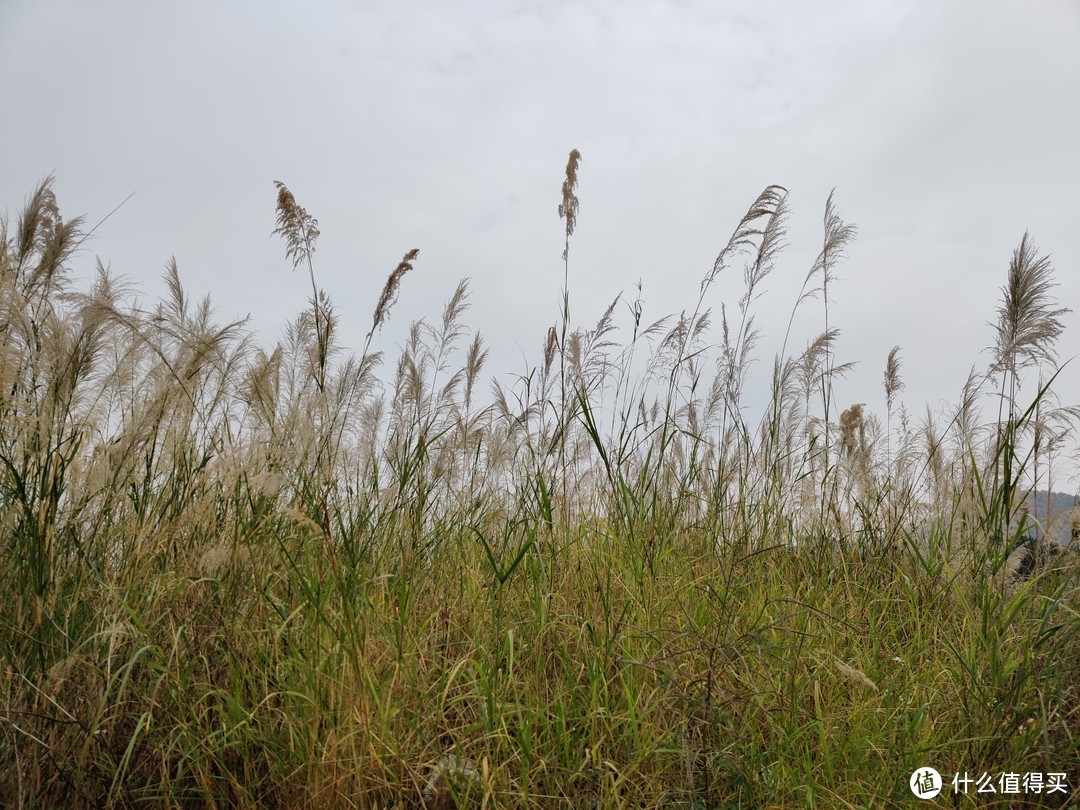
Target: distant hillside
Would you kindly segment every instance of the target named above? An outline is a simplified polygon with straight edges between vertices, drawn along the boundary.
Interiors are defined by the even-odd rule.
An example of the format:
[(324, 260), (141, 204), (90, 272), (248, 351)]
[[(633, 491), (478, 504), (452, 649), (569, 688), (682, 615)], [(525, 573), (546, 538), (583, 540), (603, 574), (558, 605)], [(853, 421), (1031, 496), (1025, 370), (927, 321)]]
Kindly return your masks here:
[[(1076, 495), (1057, 492), (1050, 492), (1050, 508), (1049, 535), (1053, 542), (1065, 544), (1069, 542), (1070, 536), (1070, 523), (1071, 513), (1078, 503)], [(1047, 491), (1037, 491), (1028, 497), (1027, 503), (1031, 515), (1043, 526), (1048, 525), (1046, 520), (1047, 504)], [(1036, 536), (1042, 535), (1038, 528), (1035, 532)]]

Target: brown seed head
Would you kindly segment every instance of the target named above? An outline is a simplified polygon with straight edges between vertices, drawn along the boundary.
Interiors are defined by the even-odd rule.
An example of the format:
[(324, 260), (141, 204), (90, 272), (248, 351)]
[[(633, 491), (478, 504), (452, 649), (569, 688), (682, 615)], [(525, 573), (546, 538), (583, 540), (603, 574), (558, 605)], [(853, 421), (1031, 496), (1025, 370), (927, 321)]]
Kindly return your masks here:
[(278, 190), (276, 227), (271, 234), (284, 236), (287, 242), (287, 257), (293, 261), (294, 269), (315, 250), (315, 242), (320, 234), (317, 220), (298, 204), (292, 192), (280, 181), (274, 181)]
[(419, 253), (418, 249), (413, 249), (408, 252), (390, 275), (383, 289), (374, 313), (372, 330), (369, 332), (369, 336), (383, 325), (388, 316), (390, 308), (397, 299), (401, 279), (408, 272), (413, 269), (413, 263), (417, 258)]
[[(558, 208), (559, 217), (566, 219), (566, 237), (568, 241), (575, 229), (579, 203), (575, 190), (577, 186), (577, 177), (578, 165), (581, 159), (581, 154), (576, 148), (570, 152), (566, 170), (566, 176), (562, 186), (562, 201)], [(567, 253), (564, 249), (564, 260)]]

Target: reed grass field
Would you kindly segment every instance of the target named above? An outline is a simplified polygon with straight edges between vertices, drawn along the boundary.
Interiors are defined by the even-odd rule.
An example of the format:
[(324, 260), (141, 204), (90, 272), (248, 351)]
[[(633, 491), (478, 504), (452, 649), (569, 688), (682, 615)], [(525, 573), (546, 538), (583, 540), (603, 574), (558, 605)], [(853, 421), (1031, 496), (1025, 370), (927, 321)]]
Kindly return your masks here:
[[(820, 319), (820, 335), (801, 346), (789, 334), (775, 359), (757, 357), (756, 306), (787, 234), (788, 190), (772, 185), (753, 200), (683, 312), (648, 324), (634, 296), (617, 298), (595, 325), (581, 326), (572, 311), (582, 154), (571, 151), (564, 172), (553, 166), (551, 216), (561, 217), (563, 292), (546, 335), (516, 336), (536, 348), (529, 372), (509, 382), (487, 377), (485, 343), (466, 326), (470, 290), (463, 280), (438, 317), (415, 321), (396, 357), (381, 346), (381, 331), (423, 253), (410, 248), (358, 311), (342, 312), (319, 285), (318, 221), (282, 182), (267, 188), (267, 229), (282, 244), (281, 278), (294, 270), (310, 278), (310, 296), (275, 346), (264, 346), (243, 322), (217, 323), (209, 298), (192, 298), (169, 262), (164, 299), (148, 309), (100, 262), (92, 284), (76, 284), (70, 265), (91, 229), (81, 218), (64, 219), (47, 177), (0, 230), (0, 803), (6, 807), (471, 808), (877, 808), (919, 805), (909, 780), (928, 766), (943, 775), (943, 794), (925, 806), (1080, 807), (1080, 509), (1040, 527), (1028, 506), (1033, 493), (1065, 489), (1080, 409), (1055, 397), (1055, 382), (1071, 368), (1052, 265), (1028, 233), (1000, 263), (1000, 308), (987, 314), (987, 349), (946, 414), (909, 412), (900, 399), (909, 368), (899, 346), (880, 360), (886, 412), (838, 400), (833, 384), (848, 371), (830, 312), (838, 272), (857, 233), (832, 195), (825, 201), (821, 244), (791, 311)], [(360, 353), (339, 344), (338, 324), (372, 312)], [(717, 301), (719, 275), (742, 274), (741, 298)], [(749, 392), (748, 368), (765, 360), (764, 390)], [(953, 790), (958, 773), (974, 780), (964, 794)], [(1050, 527), (1073, 542), (1053, 544)]]

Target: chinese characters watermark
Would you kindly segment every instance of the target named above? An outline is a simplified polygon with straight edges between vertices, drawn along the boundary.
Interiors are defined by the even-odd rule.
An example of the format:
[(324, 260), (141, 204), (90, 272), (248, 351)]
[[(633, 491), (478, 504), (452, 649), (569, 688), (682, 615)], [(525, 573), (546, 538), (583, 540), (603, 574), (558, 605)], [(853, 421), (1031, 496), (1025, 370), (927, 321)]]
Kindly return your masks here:
[(954, 794), (988, 794), (1021, 795), (1068, 793), (1068, 775), (1064, 772), (1013, 772), (970, 774), (966, 771), (955, 773), (950, 782), (946, 783), (940, 773), (933, 768), (927, 766), (916, 769), (910, 776), (909, 785), (912, 792), (919, 799), (930, 799), (935, 797), (950, 783)]

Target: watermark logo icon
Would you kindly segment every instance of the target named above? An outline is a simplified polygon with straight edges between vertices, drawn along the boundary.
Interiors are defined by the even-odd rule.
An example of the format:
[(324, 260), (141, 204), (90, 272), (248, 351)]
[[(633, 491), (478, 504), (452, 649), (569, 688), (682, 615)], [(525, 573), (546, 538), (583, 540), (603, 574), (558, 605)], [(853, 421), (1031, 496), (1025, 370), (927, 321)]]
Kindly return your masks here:
[(914, 771), (909, 780), (909, 785), (912, 792), (918, 799), (932, 799), (940, 793), (943, 787), (941, 775), (932, 767), (921, 767)]

